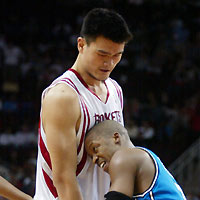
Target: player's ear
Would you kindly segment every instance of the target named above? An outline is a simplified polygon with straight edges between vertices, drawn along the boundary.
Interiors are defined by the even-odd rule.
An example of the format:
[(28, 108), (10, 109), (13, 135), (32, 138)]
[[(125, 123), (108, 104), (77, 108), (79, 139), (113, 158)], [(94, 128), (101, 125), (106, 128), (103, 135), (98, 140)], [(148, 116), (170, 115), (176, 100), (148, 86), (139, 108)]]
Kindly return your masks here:
[(77, 46), (80, 53), (83, 51), (84, 46), (86, 43), (85, 39), (82, 37), (78, 37), (77, 40)]
[(113, 137), (115, 144), (120, 144), (120, 136), (118, 132), (115, 132), (113, 135)]

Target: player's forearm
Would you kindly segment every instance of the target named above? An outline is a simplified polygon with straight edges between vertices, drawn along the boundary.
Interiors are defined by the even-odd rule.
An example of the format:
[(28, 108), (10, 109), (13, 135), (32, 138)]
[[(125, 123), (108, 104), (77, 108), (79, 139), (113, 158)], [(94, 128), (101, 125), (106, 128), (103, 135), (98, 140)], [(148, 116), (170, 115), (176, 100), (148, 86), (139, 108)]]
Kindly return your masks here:
[(58, 190), (58, 195), (60, 200), (70, 200), (68, 199), (73, 200), (83, 200), (83, 199), (79, 190), (77, 190), (74, 188), (69, 188), (69, 186), (66, 190), (66, 188), (63, 190)]
[(10, 200), (32, 200), (32, 197), (24, 193), (17, 188), (11, 184), (6, 180), (4, 178), (0, 177), (0, 196), (2, 196), (8, 198)]
[(60, 200), (83, 200), (82, 195), (79, 188), (78, 184), (76, 180), (75, 181), (69, 180), (71, 181), (62, 180), (61, 180), (54, 182), (55, 185), (58, 193), (59, 199)]
[(6, 191), (2, 193), (2, 197), (3, 196), (9, 199), (10, 200), (30, 200), (34, 199), (30, 196), (20, 191), (14, 189), (14, 191), (13, 189), (11, 193), (11, 191), (7, 191), (6, 193)]

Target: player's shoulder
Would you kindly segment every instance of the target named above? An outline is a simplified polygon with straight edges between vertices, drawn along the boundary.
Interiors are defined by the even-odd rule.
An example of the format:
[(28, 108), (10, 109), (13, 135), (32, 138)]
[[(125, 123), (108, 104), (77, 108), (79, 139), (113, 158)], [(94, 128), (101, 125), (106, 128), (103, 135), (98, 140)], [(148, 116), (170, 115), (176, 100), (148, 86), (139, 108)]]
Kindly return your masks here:
[(128, 149), (123, 149), (116, 151), (112, 157), (110, 161), (109, 168), (109, 172), (110, 176), (114, 177), (118, 175), (119, 174), (127, 174), (131, 173), (135, 170), (137, 166), (133, 161), (131, 157), (131, 151)]
[(136, 147), (132, 148), (123, 148), (115, 152), (110, 162), (110, 165), (116, 167), (122, 167), (127, 165), (128, 164), (132, 167), (136, 166), (137, 165), (143, 161), (150, 158), (149, 154), (145, 151), (141, 149), (135, 148)]
[(110, 77), (106, 80), (106, 83), (110, 83), (116, 86), (121, 87), (119, 83), (114, 79)]
[(122, 167), (127, 165), (126, 164), (130, 162), (131, 153), (131, 149), (127, 148), (122, 148), (124, 149), (121, 149), (115, 152), (110, 161), (110, 165), (116, 167), (114, 168), (118, 167)]
[(53, 87), (49, 89), (45, 96), (45, 97), (56, 98), (66, 98), (69, 97), (67, 98), (71, 97), (72, 98), (77, 96), (76, 92), (69, 86), (63, 83), (60, 83), (58, 84)]
[(53, 104), (55, 103), (59, 105), (64, 104), (71, 104), (77, 102), (78, 102), (78, 98), (76, 92), (69, 86), (63, 83), (60, 83), (49, 89), (46, 93), (43, 99), (43, 105), (46, 102)]

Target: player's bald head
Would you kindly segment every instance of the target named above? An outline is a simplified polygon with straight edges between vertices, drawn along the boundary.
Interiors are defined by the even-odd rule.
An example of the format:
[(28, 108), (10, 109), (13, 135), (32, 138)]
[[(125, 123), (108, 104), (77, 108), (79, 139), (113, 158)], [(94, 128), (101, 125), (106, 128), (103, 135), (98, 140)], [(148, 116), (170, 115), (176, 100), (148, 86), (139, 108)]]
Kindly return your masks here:
[(90, 137), (91, 139), (91, 137), (96, 139), (98, 137), (113, 137), (111, 136), (115, 133), (119, 133), (121, 135), (127, 136), (128, 138), (128, 134), (126, 128), (119, 123), (113, 120), (106, 120), (102, 122), (101, 122), (93, 127), (86, 135), (86, 137)]

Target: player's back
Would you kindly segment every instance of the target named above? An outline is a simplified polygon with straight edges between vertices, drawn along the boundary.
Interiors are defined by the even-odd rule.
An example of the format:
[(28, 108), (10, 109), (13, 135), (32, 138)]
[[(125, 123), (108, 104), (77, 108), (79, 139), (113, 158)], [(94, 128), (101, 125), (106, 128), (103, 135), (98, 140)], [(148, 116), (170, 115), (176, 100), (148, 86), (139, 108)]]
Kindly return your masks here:
[(151, 151), (145, 148), (140, 147), (136, 147), (142, 149), (148, 153), (150, 155), (154, 162), (156, 170), (155, 173), (154, 179), (151, 185), (144, 193), (133, 196), (133, 199), (136, 200), (164, 200), (186, 200), (186, 198), (181, 188), (178, 184), (174, 178), (170, 173), (165, 167), (157, 155), (156, 155)]

